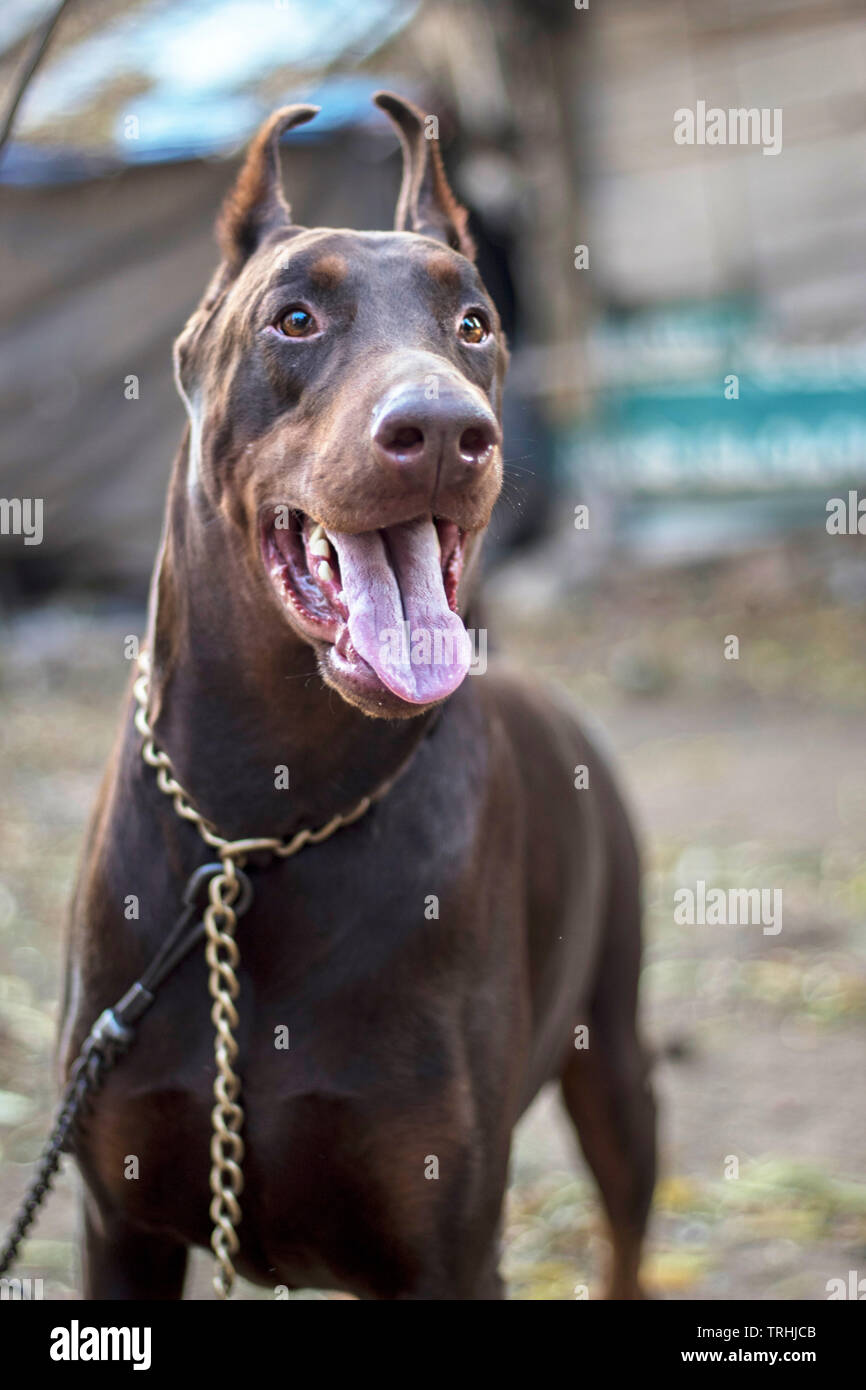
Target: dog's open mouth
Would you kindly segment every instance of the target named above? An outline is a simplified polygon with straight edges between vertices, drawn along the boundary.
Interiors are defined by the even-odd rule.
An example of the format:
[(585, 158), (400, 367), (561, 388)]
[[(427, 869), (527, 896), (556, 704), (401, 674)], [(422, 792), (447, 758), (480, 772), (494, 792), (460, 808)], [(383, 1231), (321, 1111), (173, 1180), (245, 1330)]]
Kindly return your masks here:
[(298, 510), (288, 513), (288, 525), (281, 507), (263, 520), (261, 536), (265, 565), (277, 594), (308, 638), (331, 644), (330, 660), (342, 675), (368, 686), (377, 681), (404, 701), (421, 706), (443, 699), (459, 685), (470, 667), (471, 642), (457, 611), (457, 591), (462, 570), (466, 535), (455, 523), (431, 516), (354, 535), (329, 530)]

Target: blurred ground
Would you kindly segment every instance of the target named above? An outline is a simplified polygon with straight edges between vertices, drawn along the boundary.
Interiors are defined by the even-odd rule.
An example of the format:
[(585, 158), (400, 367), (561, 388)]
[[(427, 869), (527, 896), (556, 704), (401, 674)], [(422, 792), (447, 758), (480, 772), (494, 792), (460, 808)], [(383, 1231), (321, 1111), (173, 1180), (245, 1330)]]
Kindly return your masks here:
[[(866, 1269), (866, 1187), (860, 1178), (864, 1151), (863, 1048), (866, 1029), (866, 788), (863, 729), (866, 712), (866, 612), (820, 557), (791, 542), (735, 563), (640, 575), (622, 568), (545, 606), (530, 558), (493, 585), (493, 626), (511, 660), (568, 689), (603, 727), (643, 830), (646, 853), (647, 946), (644, 985), (646, 1032), (658, 1059), (656, 1078), (661, 1103), (662, 1171), (646, 1267), (649, 1286), (659, 1297), (824, 1299), (827, 1280)], [(60, 972), (62, 924), (87, 813), (111, 742), (127, 670), (121, 639), (141, 628), (141, 614), (79, 602), (35, 610), (6, 624), (0, 661), (0, 1215), (11, 1218), (47, 1129), (54, 1098), (51, 1058)], [(544, 1095), (525, 1119), (517, 1136), (504, 1261), (513, 1299), (568, 1299), (584, 1284), (596, 1296), (606, 1248), (594, 1192), (553, 1095)], [(715, 886), (781, 886), (784, 894), (784, 930), (774, 938), (753, 927), (680, 927), (673, 924), (673, 890), (699, 878)], [(75, 1298), (75, 1179), (65, 1171), (18, 1272), (44, 1277), (46, 1298)], [(192, 1296), (207, 1297), (208, 1263), (196, 1256)], [(722, 659), (723, 639), (732, 632), (740, 638), (740, 661)], [(725, 1178), (732, 1156), (739, 1160), (739, 1178)]]

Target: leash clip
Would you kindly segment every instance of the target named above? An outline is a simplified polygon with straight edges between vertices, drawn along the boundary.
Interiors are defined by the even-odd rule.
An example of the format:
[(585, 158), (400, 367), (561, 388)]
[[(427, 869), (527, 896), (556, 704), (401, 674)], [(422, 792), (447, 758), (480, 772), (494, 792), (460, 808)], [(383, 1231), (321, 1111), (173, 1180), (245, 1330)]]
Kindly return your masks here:
[[(198, 907), (202, 887), (209, 884), (214, 877), (225, 872), (225, 865), (220, 861), (203, 864), (191, 874), (184, 891), (182, 901), (187, 908)], [(246, 872), (235, 865), (234, 875), (240, 884), (240, 890), (236, 901), (231, 904), (232, 909), (237, 917), (241, 917), (248, 911), (253, 899), (253, 887)], [(201, 906), (207, 906), (206, 896)]]

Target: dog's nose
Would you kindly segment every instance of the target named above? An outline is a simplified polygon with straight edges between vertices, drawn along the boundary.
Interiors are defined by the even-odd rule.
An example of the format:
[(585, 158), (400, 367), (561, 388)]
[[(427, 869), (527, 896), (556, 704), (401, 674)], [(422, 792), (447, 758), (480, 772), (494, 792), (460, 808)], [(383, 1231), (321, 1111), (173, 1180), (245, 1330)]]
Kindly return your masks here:
[(424, 387), (402, 387), (388, 399), (373, 422), (373, 446), (383, 462), (414, 470), (431, 466), (447, 472), (456, 468), (470, 472), (482, 469), (490, 463), (501, 438), (498, 422), (486, 403), (464, 392), (447, 389), (428, 399)]

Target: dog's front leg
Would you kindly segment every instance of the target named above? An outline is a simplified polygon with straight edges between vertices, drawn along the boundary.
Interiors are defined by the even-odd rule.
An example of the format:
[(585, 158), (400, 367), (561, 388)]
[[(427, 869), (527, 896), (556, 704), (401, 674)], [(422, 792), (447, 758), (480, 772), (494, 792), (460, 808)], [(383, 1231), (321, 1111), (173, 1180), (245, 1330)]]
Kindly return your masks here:
[(186, 1246), (170, 1238), (155, 1235), (131, 1226), (114, 1214), (107, 1216), (98, 1210), (90, 1198), (86, 1198), (84, 1206), (83, 1275), (83, 1296), (90, 1300), (178, 1300), (182, 1297), (188, 1252)]

